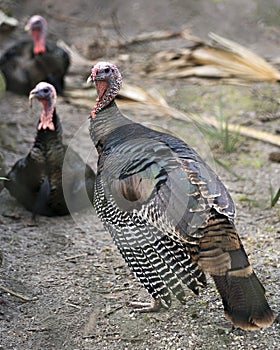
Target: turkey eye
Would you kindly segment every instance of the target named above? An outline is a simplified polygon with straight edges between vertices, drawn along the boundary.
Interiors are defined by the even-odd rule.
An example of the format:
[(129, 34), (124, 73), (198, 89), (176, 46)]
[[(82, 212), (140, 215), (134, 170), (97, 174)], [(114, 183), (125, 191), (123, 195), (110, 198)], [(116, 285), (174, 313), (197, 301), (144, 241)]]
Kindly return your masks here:
[(45, 93), (49, 92), (48, 91), (48, 88), (44, 88), (43, 91)]
[(109, 73), (110, 72), (110, 68), (105, 68), (104, 71), (105, 73)]

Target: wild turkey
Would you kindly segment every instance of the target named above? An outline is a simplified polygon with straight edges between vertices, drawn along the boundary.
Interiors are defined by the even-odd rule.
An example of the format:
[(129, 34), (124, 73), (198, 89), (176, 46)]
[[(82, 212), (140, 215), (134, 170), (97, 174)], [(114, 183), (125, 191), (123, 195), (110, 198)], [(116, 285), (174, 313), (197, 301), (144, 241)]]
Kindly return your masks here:
[(126, 118), (119, 110), (114, 100), (120, 89), (122, 78), (116, 66), (105, 62), (99, 62), (93, 67), (88, 81), (94, 81), (98, 97), (91, 113), (90, 124), (90, 135), (99, 154), (98, 167), (94, 191), (94, 205), (97, 212), (129, 266), (153, 298), (152, 304), (130, 303), (137, 311), (156, 311), (162, 306), (168, 308), (171, 304), (172, 293), (184, 304), (185, 294), (182, 284), (185, 284), (198, 295), (199, 287), (206, 285), (205, 273), (210, 273), (222, 298), (226, 317), (236, 326), (245, 329), (256, 329), (260, 327), (267, 327), (274, 321), (274, 315), (267, 302), (264, 288), (253, 271), (234, 224), (234, 204), (227, 190), (217, 176), (191, 147), (176, 137), (147, 128)]
[(64, 77), (70, 64), (70, 59), (67, 52), (55, 44), (46, 41), (47, 25), (47, 21), (39, 15), (36, 15), (31, 17), (26, 26), (34, 41), (28, 40), (22, 41), (17, 43), (6, 51), (0, 59), (0, 68), (6, 81), (6, 86), (7, 90), (20, 94), (28, 95), (30, 91), (35, 85), (41, 81), (45, 81), (55, 86), (58, 93), (61, 94), (64, 86)]
[[(17, 161), (6, 177), (10, 180), (5, 182), (5, 186), (14, 197), (28, 210), (32, 212), (34, 217), (37, 214), (48, 216), (65, 215), (70, 213), (66, 203), (64, 195), (66, 195), (70, 202), (70, 207), (73, 211), (78, 210), (92, 202), (93, 192), (93, 183), (95, 176), (94, 172), (89, 166), (85, 164), (81, 158), (74, 150), (62, 144), (62, 130), (59, 118), (55, 110), (56, 93), (55, 89), (52, 85), (45, 82), (41, 82), (31, 91), (29, 97), (30, 101), (35, 98), (41, 102), (42, 106), (42, 111), (40, 119), (38, 123), (36, 138), (32, 148), (27, 156)], [(66, 152), (67, 152), (67, 160), (64, 161)]]

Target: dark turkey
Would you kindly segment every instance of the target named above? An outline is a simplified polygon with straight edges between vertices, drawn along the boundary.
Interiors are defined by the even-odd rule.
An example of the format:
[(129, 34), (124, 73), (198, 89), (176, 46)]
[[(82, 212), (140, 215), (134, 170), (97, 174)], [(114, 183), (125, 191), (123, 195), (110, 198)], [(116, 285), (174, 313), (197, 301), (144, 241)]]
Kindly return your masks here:
[[(62, 142), (62, 130), (59, 118), (55, 110), (56, 93), (55, 88), (50, 84), (41, 81), (31, 92), (29, 97), (30, 101), (35, 98), (41, 102), (42, 106), (42, 113), (38, 124), (36, 137), (32, 148), (27, 156), (17, 161), (6, 177), (10, 180), (5, 182), (5, 186), (9, 191), (25, 208), (33, 213), (33, 216), (37, 214), (48, 216), (63, 215), (69, 214), (69, 208), (74, 211), (78, 210), (91, 203), (93, 198), (93, 184), (95, 176), (93, 171), (72, 148), (68, 148)], [(67, 196), (68, 202), (68, 207), (65, 200), (65, 196)], [(67, 157), (64, 162), (64, 159), (67, 151)]]
[(234, 204), (227, 190), (217, 176), (191, 147), (176, 137), (152, 130), (128, 119), (120, 112), (114, 100), (121, 87), (122, 79), (116, 66), (105, 62), (100, 62), (93, 67), (90, 79), (95, 82), (98, 97), (91, 113), (90, 126), (90, 134), (99, 154), (98, 167), (95, 185), (94, 206), (105, 227), (109, 232), (129, 266), (153, 298), (154, 302), (150, 304), (132, 303), (140, 311), (155, 311), (161, 306), (167, 307), (171, 306), (171, 293), (184, 303), (185, 299), (184, 283), (198, 295), (199, 288), (206, 284), (205, 273), (209, 273), (213, 278), (223, 301), (225, 314), (234, 325), (244, 329), (256, 329), (260, 327), (267, 327), (274, 321), (274, 315), (267, 302), (264, 288), (253, 271), (234, 224)]
[(26, 26), (33, 39), (19, 42), (7, 50), (0, 59), (0, 68), (6, 81), (6, 86), (7, 90), (20, 94), (28, 95), (30, 91), (35, 85), (41, 81), (45, 81), (53, 85), (60, 95), (64, 87), (64, 77), (70, 64), (69, 54), (65, 50), (50, 42), (46, 42), (47, 22), (43, 17), (36, 15), (31, 17)]

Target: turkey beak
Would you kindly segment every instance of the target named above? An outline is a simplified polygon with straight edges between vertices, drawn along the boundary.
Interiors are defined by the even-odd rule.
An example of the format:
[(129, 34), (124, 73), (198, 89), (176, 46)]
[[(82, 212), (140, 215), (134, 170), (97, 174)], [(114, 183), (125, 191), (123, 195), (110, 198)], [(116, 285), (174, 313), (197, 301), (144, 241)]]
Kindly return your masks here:
[(87, 84), (92, 83), (94, 80), (92, 76), (92, 74), (90, 74), (90, 75), (87, 79)]
[(91, 71), (91, 73), (87, 80), (87, 83), (91, 83), (96, 81), (96, 76), (98, 72), (98, 69), (94, 67), (93, 67)]
[(30, 25), (31, 24), (27, 23), (24, 28), (25, 31), (30, 31)]
[(35, 98), (37, 94), (37, 93), (36, 89), (34, 89), (30, 92), (29, 97), (29, 105), (31, 109), (32, 107), (32, 102), (33, 98)]

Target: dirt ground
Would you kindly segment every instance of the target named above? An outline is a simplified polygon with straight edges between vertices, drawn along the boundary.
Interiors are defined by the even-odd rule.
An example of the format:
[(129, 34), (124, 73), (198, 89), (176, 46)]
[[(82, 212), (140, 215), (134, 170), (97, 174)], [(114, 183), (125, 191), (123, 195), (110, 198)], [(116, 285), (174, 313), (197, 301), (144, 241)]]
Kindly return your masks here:
[[(131, 274), (108, 234), (104, 229), (92, 208), (70, 216), (50, 218), (38, 217), (36, 222), (31, 222), (31, 215), (13, 199), (5, 189), (0, 194), (0, 248), (3, 254), (3, 263), (0, 269), (0, 350), (46, 349), (59, 350), (147, 349), (279, 349), (280, 339), (279, 313), (280, 303), (279, 294), (280, 208), (279, 203), (270, 208), (271, 193), (280, 187), (280, 164), (269, 161), (269, 154), (280, 149), (270, 144), (238, 136), (233, 153), (225, 153), (221, 148), (221, 142), (201, 133), (196, 126), (163, 116), (160, 111), (151, 111), (144, 106), (136, 109), (129, 106), (123, 110), (134, 120), (160, 126), (181, 137), (195, 147), (217, 172), (228, 188), (237, 206), (237, 228), (256, 272), (266, 289), (269, 302), (277, 317), (275, 323), (267, 329), (254, 332), (248, 332), (233, 328), (223, 315), (221, 300), (210, 277), (208, 285), (197, 297), (189, 292), (187, 304), (183, 307), (175, 301), (170, 310), (154, 314), (132, 314), (125, 303), (131, 300), (146, 300), (149, 296)], [(142, 74), (138, 67), (148, 62), (152, 54), (162, 49), (184, 46), (183, 40), (173, 39), (130, 45), (117, 49), (116, 42), (121, 42), (145, 32), (167, 29), (177, 30), (184, 26), (190, 28), (193, 34), (206, 40), (208, 32), (212, 31), (245, 45), (264, 57), (273, 58), (280, 56), (280, 26), (279, 21), (280, 1), (243, 0), (231, 1), (161, 0), (147, 1), (92, 1), (88, 0), (61, 2), (51, 0), (40, 2), (31, 0), (23, 1), (4, 1), (0, 4), (19, 20), (19, 27), (12, 32), (0, 34), (0, 52), (24, 34), (22, 28), (30, 15), (40, 13), (48, 19), (50, 38), (61, 38), (69, 45), (74, 45), (80, 53), (94, 63), (99, 59), (117, 62), (126, 81), (146, 89), (153, 87), (165, 97), (169, 104), (185, 112), (216, 116), (222, 112), (232, 123), (236, 122), (275, 134), (280, 132), (279, 84), (249, 83), (242, 86), (226, 85), (216, 81), (198, 79), (164, 80), (153, 80)], [(21, 157), (27, 153), (34, 138), (38, 113), (29, 111), (27, 98), (7, 93), (0, 97), (0, 152), (3, 174)], [(65, 143), (70, 143), (95, 169), (96, 157), (88, 133), (89, 108), (75, 105), (64, 97), (58, 97), (57, 109), (62, 121)], [(78, 72), (71, 69), (66, 83), (80, 85), (90, 73), (90, 66)], [(9, 288), (21, 297), (5, 292), (2, 287)], [(224, 166), (218, 165), (213, 158), (218, 158)]]

